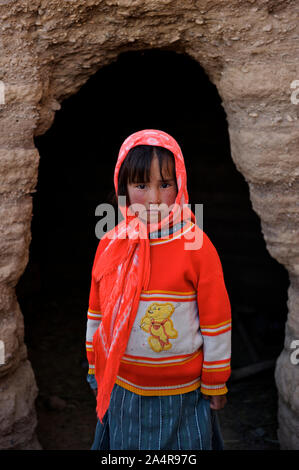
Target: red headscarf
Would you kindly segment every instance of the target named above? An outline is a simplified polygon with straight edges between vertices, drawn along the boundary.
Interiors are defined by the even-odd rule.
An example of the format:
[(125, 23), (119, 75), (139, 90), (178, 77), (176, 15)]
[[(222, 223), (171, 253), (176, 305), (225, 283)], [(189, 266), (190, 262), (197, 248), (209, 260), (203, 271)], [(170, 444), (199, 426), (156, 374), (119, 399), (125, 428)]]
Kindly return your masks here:
[[(93, 337), (93, 345), (95, 353), (95, 373), (98, 385), (97, 406), (97, 414), (101, 421), (109, 405), (111, 392), (115, 382), (122, 357), (125, 351), (138, 308), (141, 291), (147, 289), (150, 277), (150, 248), (148, 234), (148, 229), (144, 223), (136, 223), (138, 219), (134, 213), (128, 211), (128, 206), (119, 206), (125, 219), (103, 237), (99, 244), (103, 242), (106, 244), (92, 270), (96, 280), (103, 284), (101, 291), (106, 293), (100, 300), (103, 317), (99, 327)], [(114, 183), (116, 195), (118, 190), (118, 176), (121, 165), (132, 147), (139, 145), (151, 145), (165, 147), (173, 153), (175, 161), (175, 168), (178, 191), (174, 206), (168, 215), (157, 223), (150, 225), (150, 230), (153, 231), (187, 218), (195, 223), (195, 216), (188, 206), (187, 177), (183, 156), (177, 141), (163, 130), (147, 129), (132, 134), (123, 143), (120, 149), (114, 172)]]

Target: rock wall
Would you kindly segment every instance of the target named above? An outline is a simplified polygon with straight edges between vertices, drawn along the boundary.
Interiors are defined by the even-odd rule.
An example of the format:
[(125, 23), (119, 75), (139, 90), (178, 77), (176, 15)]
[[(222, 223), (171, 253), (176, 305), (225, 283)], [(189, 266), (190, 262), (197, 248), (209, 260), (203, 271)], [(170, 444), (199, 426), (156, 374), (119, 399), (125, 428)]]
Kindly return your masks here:
[(291, 86), (299, 87), (298, 50), (296, 11), (298, 0), (184, 0), (35, 0), (27, 1), (1, 0), (0, 5), (1, 34), (0, 39), (0, 173), (1, 177), (0, 198), (0, 339), (5, 343), (5, 364), (0, 366), (0, 448), (40, 448), (35, 436), (36, 419), (34, 405), (37, 389), (24, 344), (22, 315), (13, 291), (27, 264), (31, 238), (32, 194), (35, 190), (38, 174), (39, 155), (34, 145), (33, 137), (42, 134), (50, 127), (63, 99), (74, 94), (100, 68), (116, 60), (122, 51), (161, 48), (188, 54), (199, 62), (218, 89), (228, 119), (232, 158), (249, 185), (252, 204), (261, 220), (263, 234), (270, 254), (288, 269), (290, 280), (285, 346), (277, 362), (276, 379), (279, 395), (279, 437), (282, 449), (299, 449), (299, 367), (290, 360), (292, 342), (299, 339), (299, 282), (298, 211), (298, 108), (299, 94)]

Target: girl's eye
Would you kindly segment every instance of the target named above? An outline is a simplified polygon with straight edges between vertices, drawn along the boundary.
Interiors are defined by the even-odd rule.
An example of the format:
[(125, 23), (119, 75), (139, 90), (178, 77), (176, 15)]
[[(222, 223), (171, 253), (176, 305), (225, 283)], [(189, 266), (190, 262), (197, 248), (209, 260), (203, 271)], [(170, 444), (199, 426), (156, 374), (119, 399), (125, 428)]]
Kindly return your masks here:
[[(138, 184), (140, 185), (136, 185), (136, 188), (145, 189), (143, 188), (147, 185), (143, 184)], [(161, 183), (161, 185), (162, 185), (165, 190), (167, 186), (171, 186), (170, 185), (169, 183)]]

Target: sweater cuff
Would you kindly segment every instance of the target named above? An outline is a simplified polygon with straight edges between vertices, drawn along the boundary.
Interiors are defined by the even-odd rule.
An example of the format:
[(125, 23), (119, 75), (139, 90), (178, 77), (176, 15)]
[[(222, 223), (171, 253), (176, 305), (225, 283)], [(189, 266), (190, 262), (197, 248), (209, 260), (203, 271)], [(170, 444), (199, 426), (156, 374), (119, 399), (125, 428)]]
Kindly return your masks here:
[(203, 383), (201, 383), (201, 391), (203, 394), (211, 396), (212, 395), (222, 395), (227, 393), (228, 391), (226, 384), (211, 385), (207, 385)]
[(94, 374), (92, 374), (88, 373), (86, 379), (90, 386), (93, 390), (98, 388), (97, 382)]

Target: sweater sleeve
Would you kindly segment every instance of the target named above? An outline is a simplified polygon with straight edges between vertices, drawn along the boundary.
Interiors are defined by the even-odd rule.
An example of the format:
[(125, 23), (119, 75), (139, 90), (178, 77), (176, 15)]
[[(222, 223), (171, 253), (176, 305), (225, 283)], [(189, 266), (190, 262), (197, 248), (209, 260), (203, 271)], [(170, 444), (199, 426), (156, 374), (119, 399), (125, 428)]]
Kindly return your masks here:
[[(102, 318), (102, 314), (100, 298), (99, 293), (99, 283), (95, 279), (93, 275), (93, 269), (92, 269), (90, 290), (87, 314), (86, 341), (86, 353), (89, 366), (88, 374), (95, 374), (95, 362), (94, 351), (92, 342), (93, 336), (95, 332), (99, 326)], [(103, 247), (103, 243), (100, 239), (96, 252), (93, 264), (93, 268), (94, 267), (101, 252)]]
[(214, 246), (208, 237), (204, 234), (202, 251), (200, 263), (200, 269), (197, 294), (200, 327), (203, 340), (203, 364), (201, 378), (201, 392), (207, 395), (221, 395), (227, 393), (226, 383), (231, 373), (230, 363), (231, 353), (231, 308), (229, 299), (224, 280), (222, 266), (217, 252)]

